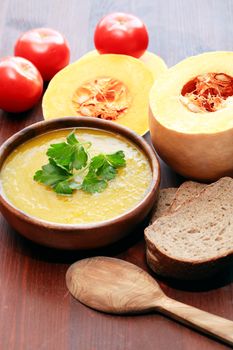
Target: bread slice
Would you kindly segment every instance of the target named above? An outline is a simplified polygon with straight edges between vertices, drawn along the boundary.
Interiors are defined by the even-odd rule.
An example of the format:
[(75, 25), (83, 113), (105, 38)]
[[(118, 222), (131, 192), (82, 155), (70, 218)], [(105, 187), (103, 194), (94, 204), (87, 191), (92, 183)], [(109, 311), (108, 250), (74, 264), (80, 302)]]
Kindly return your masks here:
[[(169, 196), (169, 188), (160, 191), (166, 191), (161, 193), (160, 199), (161, 205), (158, 205), (158, 210), (154, 214), (152, 218), (152, 223), (159, 217), (177, 209), (184, 203), (188, 200), (195, 197), (199, 195), (202, 189), (204, 189), (207, 185), (201, 183), (190, 181), (185, 181), (178, 189), (172, 188)], [(173, 274), (173, 270), (171, 270), (170, 265), (167, 266), (160, 262), (158, 257), (154, 254), (147, 247), (146, 254), (147, 262), (153, 271), (158, 274), (167, 277), (172, 277), (174, 278)], [(186, 278), (182, 271), (176, 271), (176, 278)], [(202, 271), (201, 271), (203, 278), (206, 274)], [(163, 209), (163, 203), (167, 203), (165, 207)], [(172, 200), (172, 193), (175, 193)], [(167, 193), (168, 197), (166, 199)], [(159, 210), (161, 208), (164, 210)]]
[[(222, 264), (217, 264), (213, 261), (203, 265), (199, 264), (191, 264), (187, 269), (187, 265), (180, 263), (179, 264), (175, 261), (167, 264), (157, 258), (155, 254), (154, 254), (148, 249), (146, 249), (146, 257), (147, 263), (152, 270), (157, 274), (163, 277), (175, 279), (188, 280), (199, 280), (210, 277), (215, 274), (219, 272), (223, 266)], [(223, 265), (226, 266), (226, 264)]]
[(146, 257), (147, 263), (154, 272), (159, 275), (166, 277), (171, 277), (172, 272), (170, 270), (170, 266), (166, 267), (165, 265), (161, 264), (157, 257), (152, 253), (151, 253), (149, 249), (146, 249)]
[(175, 210), (187, 200), (198, 195), (199, 195), (200, 191), (207, 185), (196, 182), (190, 181), (186, 181), (178, 188), (166, 188), (160, 190), (157, 202), (152, 212), (151, 223), (152, 223), (158, 218), (170, 212), (171, 210)]
[(176, 193), (172, 202), (169, 208), (169, 212), (174, 210), (179, 209), (177, 208), (186, 202), (186, 201), (199, 195), (202, 189), (203, 189), (208, 185), (192, 181), (187, 181), (183, 183), (176, 192)]
[(166, 212), (169, 208), (171, 204), (174, 199), (177, 188), (166, 188), (164, 189), (160, 189), (157, 201), (153, 210), (152, 209), (152, 214), (151, 221), (152, 223), (159, 217), (165, 214)]
[[(149, 254), (148, 264), (155, 270), (158, 270), (157, 261), (166, 268), (167, 274), (169, 268), (169, 276), (176, 278), (180, 278), (193, 279), (200, 278), (204, 275), (214, 273), (226, 263), (233, 260), (233, 179), (225, 177), (215, 183), (204, 188), (198, 196), (182, 204), (175, 210), (159, 218), (150, 226), (145, 231), (145, 237)], [(156, 262), (152, 261), (151, 255), (155, 258)]]

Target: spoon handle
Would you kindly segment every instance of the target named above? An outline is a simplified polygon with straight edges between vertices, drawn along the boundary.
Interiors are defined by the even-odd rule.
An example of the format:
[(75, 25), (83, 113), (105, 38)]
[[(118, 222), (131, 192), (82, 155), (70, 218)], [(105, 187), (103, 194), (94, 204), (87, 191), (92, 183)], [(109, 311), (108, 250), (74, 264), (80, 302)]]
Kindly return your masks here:
[(228, 320), (223, 318), (201, 310), (199, 309), (182, 303), (167, 297), (161, 299), (161, 303), (158, 307), (157, 310), (164, 314), (169, 316), (174, 319), (178, 320), (178, 321), (200, 331), (212, 336), (228, 344), (233, 345), (233, 321)]

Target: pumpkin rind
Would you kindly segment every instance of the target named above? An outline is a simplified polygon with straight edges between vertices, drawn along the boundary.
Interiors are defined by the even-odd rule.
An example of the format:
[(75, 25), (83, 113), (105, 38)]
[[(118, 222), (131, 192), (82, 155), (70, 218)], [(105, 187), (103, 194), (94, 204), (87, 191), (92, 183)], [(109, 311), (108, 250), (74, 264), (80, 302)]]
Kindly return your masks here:
[(153, 144), (159, 155), (177, 172), (188, 178), (205, 181), (212, 181), (224, 176), (233, 176), (233, 103), (229, 102), (229, 106), (215, 112), (195, 113), (188, 110), (179, 100), (179, 95), (184, 84), (192, 78), (200, 74), (204, 74), (210, 72), (225, 73), (233, 76), (233, 52), (212, 52), (188, 58), (170, 69), (159, 79), (154, 84), (150, 93), (150, 130)]

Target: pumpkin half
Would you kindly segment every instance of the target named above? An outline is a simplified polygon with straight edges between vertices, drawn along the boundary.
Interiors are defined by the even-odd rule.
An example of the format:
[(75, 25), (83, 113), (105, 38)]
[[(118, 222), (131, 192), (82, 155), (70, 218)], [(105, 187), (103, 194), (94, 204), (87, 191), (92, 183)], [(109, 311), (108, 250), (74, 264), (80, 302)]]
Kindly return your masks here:
[(44, 118), (49, 119), (68, 116), (84, 116), (95, 117), (112, 121), (130, 128), (139, 134), (144, 135), (148, 130), (148, 116), (149, 92), (153, 82), (153, 78), (151, 73), (142, 62), (135, 58), (123, 55), (107, 54), (109, 55), (100, 55), (75, 62), (62, 70), (52, 79), (44, 95), (42, 105)]
[(211, 52), (188, 58), (172, 67), (154, 83), (150, 93), (150, 130), (153, 143), (155, 148), (161, 157), (176, 171), (186, 177), (206, 181), (215, 180), (225, 175), (233, 176), (233, 60), (233, 52)]
[[(163, 59), (157, 55), (151, 52), (147, 51), (139, 58), (140, 62), (141, 60), (151, 72), (153, 76), (154, 79), (156, 79), (167, 70), (167, 66)], [(90, 51), (80, 58), (81, 59), (79, 60), (84, 59), (91, 57), (95, 57), (99, 55), (100, 55), (97, 50), (93, 50), (91, 51)]]

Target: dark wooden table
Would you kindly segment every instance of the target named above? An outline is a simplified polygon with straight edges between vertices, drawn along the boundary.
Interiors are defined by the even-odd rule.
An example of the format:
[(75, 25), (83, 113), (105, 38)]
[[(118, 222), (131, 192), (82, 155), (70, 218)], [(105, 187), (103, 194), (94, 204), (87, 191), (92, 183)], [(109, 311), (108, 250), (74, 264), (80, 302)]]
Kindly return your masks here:
[[(227, 347), (176, 323), (158, 314), (151, 315), (122, 317), (102, 314), (89, 309), (77, 302), (68, 294), (65, 284), (65, 273), (70, 263), (86, 256), (99, 254), (119, 257), (134, 263), (146, 269), (143, 236), (143, 229), (140, 229), (129, 238), (114, 246), (97, 252), (60, 252), (35, 245), (15, 233), (1, 216), (0, 221), (0, 350), (7, 350), (127, 350), (168, 350), (208, 350), (223, 349)], [(233, 0), (140, 0), (101, 0), (70, 1), (50, 0), (1, 0), (0, 21), (0, 56), (12, 55), (14, 42), (21, 32), (34, 27), (47, 26), (57, 29), (64, 33), (70, 43), (73, 61), (93, 47), (93, 31), (96, 23), (101, 16), (112, 11), (120, 11), (131, 12), (141, 17), (147, 25), (150, 33), (150, 50), (161, 55), (167, 62), (169, 66), (188, 56), (210, 50), (233, 50)], [(199, 283), (176, 283), (160, 279), (161, 288), (170, 296), (178, 300), (233, 320), (233, 273), (229, 270), (212, 280)], [(42, 119), (41, 108), (39, 104), (35, 109), (22, 115), (11, 115), (0, 112), (0, 142), (27, 125)], [(182, 179), (173, 173), (166, 165), (162, 163), (162, 187), (178, 184)]]

